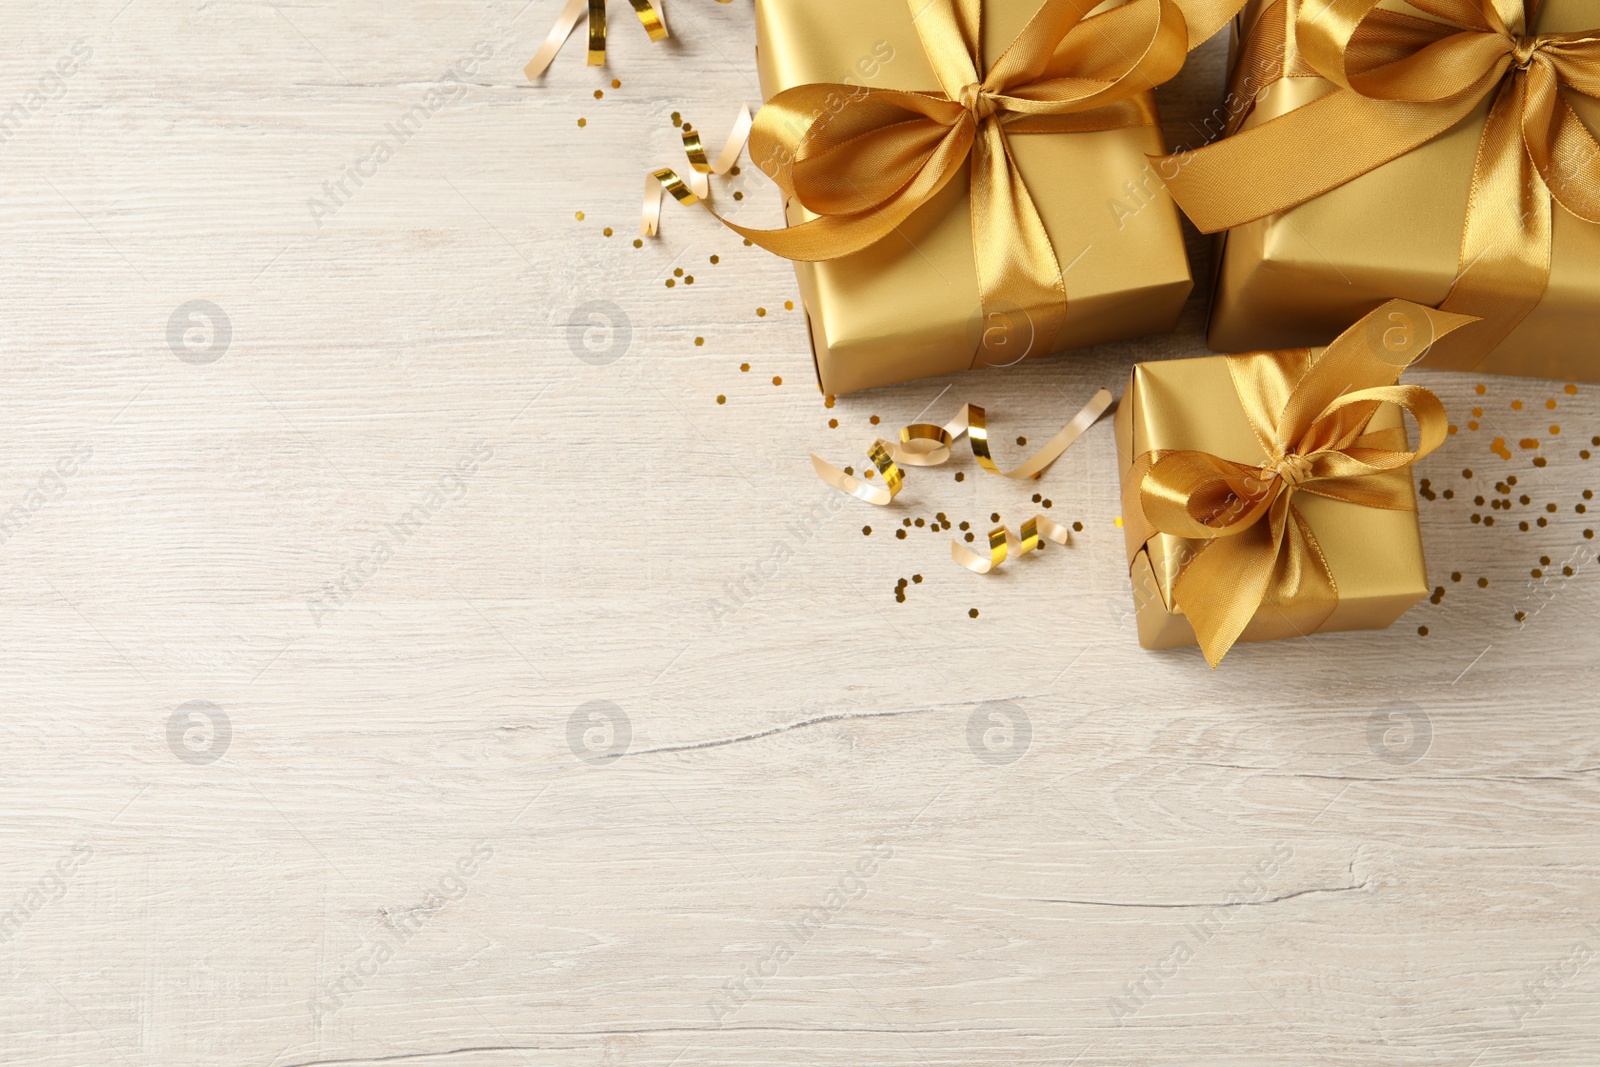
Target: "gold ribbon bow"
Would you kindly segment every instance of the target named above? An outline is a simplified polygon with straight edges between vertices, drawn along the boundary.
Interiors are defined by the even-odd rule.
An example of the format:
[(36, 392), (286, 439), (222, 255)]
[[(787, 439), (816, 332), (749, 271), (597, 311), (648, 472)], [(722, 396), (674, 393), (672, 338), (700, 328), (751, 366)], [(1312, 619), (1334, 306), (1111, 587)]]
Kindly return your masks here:
[(804, 84), (779, 93), (759, 112), (751, 138), (751, 157), (779, 186), (785, 196), (818, 217), (782, 230), (759, 230), (721, 220), (750, 241), (791, 260), (820, 261), (850, 255), (884, 238), (966, 169), (971, 175), (972, 236), (984, 318), (1022, 314), (1032, 327), (1035, 344), (1049, 352), (1066, 316), (1067, 296), (1053, 245), (1007, 146), (1008, 136), (1096, 131), (1157, 124), (1156, 109), (1147, 92), (1179, 71), (1190, 42), (1190, 28), (1208, 32), (1222, 25), (1244, 0), (1136, 0), (1089, 17), (1099, 0), (1046, 0), (992, 68), (982, 73), (982, 0), (908, 0), (917, 32), (940, 87), (935, 91), (905, 91), (836, 84)]
[[(568, 0), (543, 44), (525, 69), (525, 75), (531, 82), (547, 69), (587, 11), (588, 18), (588, 42), (587, 65), (598, 66), (605, 64), (607, 28), (606, 0)], [(629, 0), (650, 41), (659, 42), (670, 36), (665, 21), (663, 9), (657, 6), (656, 0)], [(726, 4), (732, 0), (718, 0)]]
[[(1475, 319), (1393, 300), (1342, 334), (1314, 360), (1309, 349), (1231, 356), (1226, 359), (1239, 400), (1267, 458), (1264, 463), (1241, 462), (1200, 451), (1149, 452), (1138, 457), (1125, 484), (1124, 509), (1140, 543), (1159, 532), (1202, 542), (1173, 583), (1172, 597), (1192, 624), (1207, 661), (1215, 668), (1263, 605), (1309, 621), (1308, 632), (1325, 621), (1338, 602), (1338, 587), (1313, 531), (1294, 504), (1295, 494), (1305, 492), (1370, 507), (1415, 511), (1408, 466), (1437, 448), (1447, 436), (1447, 414), (1436, 396), (1422, 387), (1396, 384), (1401, 371), (1441, 338)], [(1420, 444), (1407, 451), (1404, 430), (1367, 431), (1368, 422), (1383, 402), (1408, 410), (1418, 424)]]
[(1564, 98), (1564, 89), (1600, 99), (1600, 31), (1529, 36), (1539, 0), (1407, 0), (1427, 19), (1378, 9), (1379, 0), (1305, 0), (1297, 18), (1281, 0), (1262, 17), (1285, 20), (1285, 32), (1249, 35), (1260, 40), (1293, 36), (1307, 65), (1339, 87), (1333, 93), (1216, 144), (1161, 159), (1162, 173), (1176, 201), (1204, 233), (1228, 229), (1301, 204), (1442, 135), (1492, 95), (1493, 101), (1479, 145), (1454, 286), (1441, 309), (1481, 316), (1486, 322), (1429, 363), (1463, 371), (1477, 365), (1541, 301), (1550, 277), (1552, 198), (1577, 217), (1600, 224), (1600, 144)]

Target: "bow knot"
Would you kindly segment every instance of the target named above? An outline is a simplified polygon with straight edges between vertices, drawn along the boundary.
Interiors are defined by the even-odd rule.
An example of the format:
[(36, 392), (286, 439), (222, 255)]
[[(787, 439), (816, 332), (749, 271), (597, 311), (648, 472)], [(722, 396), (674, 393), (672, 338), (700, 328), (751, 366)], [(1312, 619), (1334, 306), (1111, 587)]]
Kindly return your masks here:
[(1551, 40), (1543, 35), (1524, 35), (1513, 38), (1511, 42), (1513, 61), (1516, 69), (1526, 71), (1531, 67), (1536, 54)]
[(1298, 454), (1291, 450), (1283, 454), (1262, 468), (1265, 473), (1276, 476), (1286, 491), (1293, 490), (1312, 477), (1313, 471), (1312, 461), (1309, 457)]
[(958, 102), (965, 110), (972, 114), (975, 120), (980, 123), (992, 116), (999, 109), (995, 96), (984, 89), (980, 83), (975, 82), (965, 85), (960, 91)]

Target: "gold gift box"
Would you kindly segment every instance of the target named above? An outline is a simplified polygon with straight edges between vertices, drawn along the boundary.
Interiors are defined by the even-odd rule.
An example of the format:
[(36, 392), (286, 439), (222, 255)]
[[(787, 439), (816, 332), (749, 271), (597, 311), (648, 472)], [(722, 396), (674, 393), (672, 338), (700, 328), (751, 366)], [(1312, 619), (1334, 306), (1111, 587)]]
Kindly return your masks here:
[[(1057, 252), (1070, 302), (1066, 325), (1051, 352), (1172, 330), (1192, 285), (1176, 207), (1158, 181), (1151, 181), (1147, 156), (1166, 150), (1159, 128), (1141, 127), (1100, 132), (1010, 136), (1009, 146)], [(888, 237), (861, 252), (827, 262), (794, 264), (810, 328), (819, 385), (827, 395), (971, 369), (984, 329), (973, 250), (968, 179), (964, 172)], [(823, 83), (917, 91), (935, 90), (939, 84), (926, 57), (906, 0), (756, 0), (759, 75), (765, 99), (800, 84)], [(1038, 9), (1038, 0), (983, 0), (985, 64), (993, 64)], [(790, 225), (815, 217), (792, 202), (785, 209)]]
[[(1346, 326), (1395, 296), (1435, 307), (1448, 295), (1458, 272), (1463, 227), (1477, 150), (1493, 94), (1473, 113), (1442, 136), (1298, 207), (1228, 231), (1223, 238), (1207, 343), (1213, 351), (1277, 350), (1328, 343)], [(1600, 363), (1591, 340), (1600, 329), (1600, 227), (1573, 216), (1558, 204), (1553, 206), (1552, 269), (1544, 300), (1474, 371), (1588, 382), (1600, 380)], [(1321, 78), (1300, 76), (1275, 81), (1263, 90), (1241, 128), (1251, 129), (1333, 91), (1333, 84)], [(1533, 30), (1548, 33), (1589, 29), (1600, 23), (1595, 0), (1543, 0)], [(1252, 0), (1235, 22), (1235, 63), (1240, 59), (1239, 36), (1266, 12), (1270, 0)], [(1565, 98), (1588, 126), (1600, 129), (1600, 102), (1568, 91)], [(1293, 37), (1282, 55), (1282, 71), (1295, 69)], [(1418, 15), (1401, 0), (1384, 0), (1380, 8)], [(1250, 71), (1251, 90), (1272, 75)]]
[[(1171, 596), (1174, 583), (1186, 563), (1204, 543), (1158, 532), (1141, 541), (1140, 523), (1131, 512), (1138, 488), (1129, 484), (1135, 459), (1150, 451), (1197, 450), (1256, 466), (1268, 459), (1238, 399), (1225, 355), (1136, 364), (1114, 420), (1124, 504), (1124, 525), (1140, 646), (1150, 650), (1196, 645), (1195, 632)], [(1330, 616), (1313, 604), (1301, 610), (1261, 606), (1239, 640), (1247, 642), (1293, 638), (1311, 633), (1386, 628), (1429, 592), (1417, 513), (1368, 507), (1302, 491), (1293, 502), (1312, 528), (1339, 590), (1339, 602)], [(1403, 414), (1392, 405), (1382, 405), (1368, 424), (1373, 431), (1405, 426)]]

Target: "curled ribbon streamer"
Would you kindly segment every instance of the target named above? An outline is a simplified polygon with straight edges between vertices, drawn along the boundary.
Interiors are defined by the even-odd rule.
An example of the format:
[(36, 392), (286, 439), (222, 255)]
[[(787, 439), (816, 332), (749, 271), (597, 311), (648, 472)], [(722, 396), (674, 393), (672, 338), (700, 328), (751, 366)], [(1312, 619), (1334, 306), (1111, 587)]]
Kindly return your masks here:
[(714, 161), (709, 159), (698, 131), (686, 125), (681, 136), (691, 168), (686, 177), (669, 168), (655, 170), (645, 176), (640, 236), (653, 236), (658, 233), (664, 196), (669, 193), (682, 204), (692, 205), (710, 197), (710, 175), (723, 175), (733, 167), (749, 137), (753, 120), (748, 105), (741, 105), (729, 136)]
[[(1337, 584), (1312, 530), (1293, 502), (1296, 493), (1305, 492), (1379, 509), (1415, 511), (1408, 467), (1446, 440), (1448, 419), (1438, 398), (1422, 387), (1397, 385), (1401, 371), (1426, 352), (1428, 345), (1475, 319), (1392, 300), (1342, 334), (1313, 361), (1309, 350), (1228, 356), (1228, 366), (1238, 398), (1268, 460), (1262, 464), (1240, 462), (1196, 450), (1151, 451), (1138, 456), (1124, 485), (1124, 514), (1133, 527), (1132, 543), (1145, 543), (1157, 532), (1203, 542), (1173, 583), (1172, 599), (1191, 622), (1207, 661), (1215, 668), (1262, 606), (1309, 611), (1324, 622), (1338, 602)], [(1408, 411), (1419, 425), (1419, 446), (1408, 452), (1403, 429), (1367, 432), (1370, 417), (1386, 402)]]
[[(1020, 311), (1028, 317), (1042, 351), (1050, 351), (1066, 318), (1068, 298), (1053, 245), (1008, 147), (1009, 136), (1100, 131), (1158, 124), (1151, 89), (1178, 73), (1191, 41), (1190, 24), (1205, 32), (1222, 26), (1245, 0), (1135, 0), (1091, 16), (1097, 0), (1046, 0), (993, 67), (982, 72), (982, 0), (907, 0), (919, 38), (938, 82), (938, 89), (918, 92), (824, 83), (797, 86), (778, 93), (759, 111), (751, 138), (751, 158), (779, 185), (786, 203), (793, 201), (817, 217), (781, 230), (752, 229), (717, 216), (730, 230), (783, 257), (800, 261), (832, 260), (859, 251), (884, 238), (965, 170), (970, 176), (972, 234), (981, 306), (986, 315)], [(666, 188), (687, 204), (678, 184)]]
[(965, 433), (977, 461), (986, 471), (1015, 481), (1036, 477), (1112, 407), (1114, 401), (1109, 391), (1100, 388), (1089, 401), (1050, 441), (1015, 469), (1002, 472), (989, 452), (985, 409), (969, 403), (946, 426), (918, 423), (901, 428), (899, 446), (878, 439), (868, 453), (885, 480), (887, 490), (864, 484), (812, 453), (810, 458), (821, 480), (841, 491), (878, 506), (886, 506), (896, 497), (905, 480), (900, 465), (928, 467), (940, 465), (950, 459), (952, 443)]
[(1037, 515), (1022, 524), (1020, 538), (1005, 525), (997, 526), (988, 533), (989, 555), (985, 557), (967, 548), (958, 540), (951, 540), (951, 554), (954, 561), (967, 569), (979, 574), (990, 574), (1012, 556), (1020, 557), (1041, 547), (1041, 537), (1046, 537), (1060, 545), (1070, 544), (1070, 533), (1067, 528), (1043, 515)]
[[(531, 82), (547, 69), (586, 13), (588, 18), (588, 42), (587, 65), (598, 66), (605, 64), (607, 27), (606, 0), (568, 0), (546, 39), (525, 69), (525, 75)], [(665, 20), (664, 9), (654, 0), (629, 0), (650, 41), (659, 42), (670, 36)], [(732, 0), (717, 0), (726, 4)]]
[(1429, 365), (1467, 371), (1482, 361), (1542, 299), (1550, 278), (1552, 199), (1586, 222), (1600, 223), (1600, 144), (1563, 95), (1567, 90), (1600, 99), (1600, 31), (1529, 35), (1539, 0), (1410, 0), (1426, 19), (1377, 8), (1379, 0), (1295, 0), (1277, 0), (1246, 39), (1241, 67), (1255, 67), (1262, 51), (1292, 35), (1300, 53), (1298, 61), (1336, 85), (1335, 91), (1286, 114), (1197, 150), (1160, 157), (1161, 172), (1176, 201), (1203, 232), (1215, 232), (1288, 210), (1433, 140), (1493, 98), (1476, 157), (1455, 282), (1441, 309), (1481, 316), (1486, 323), (1439, 351)]

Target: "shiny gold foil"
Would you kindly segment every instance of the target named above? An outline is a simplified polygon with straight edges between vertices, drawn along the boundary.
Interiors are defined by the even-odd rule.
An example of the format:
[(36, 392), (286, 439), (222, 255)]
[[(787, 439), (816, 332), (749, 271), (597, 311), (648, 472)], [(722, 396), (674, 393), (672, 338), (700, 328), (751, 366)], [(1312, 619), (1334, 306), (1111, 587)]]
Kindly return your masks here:
[[(1463, 229), (1476, 156), (1490, 107), (1488, 99), (1448, 133), (1302, 205), (1228, 231), (1222, 245), (1208, 340), (1211, 349), (1224, 352), (1326, 344), (1345, 326), (1393, 296), (1436, 306), (1449, 294), (1459, 271)], [(1472, 371), (1567, 380), (1600, 381), (1600, 359), (1592, 340), (1600, 326), (1600, 227), (1574, 216), (1557, 204), (1553, 207), (1550, 280), (1541, 303)], [(1270, 51), (1291, 75), (1266, 86), (1240, 128), (1251, 129), (1331, 92), (1332, 84), (1308, 73), (1291, 40), (1288, 49)], [(1544, 0), (1532, 30), (1541, 33), (1575, 32), (1600, 25), (1600, 7), (1591, 0)], [(1569, 91), (1565, 98), (1587, 125), (1600, 130), (1600, 102)], [(1270, 0), (1251, 0), (1237, 25), (1251, 28), (1270, 6)], [(1417, 13), (1400, 0), (1384, 0), (1383, 9)], [(1270, 78), (1250, 72), (1251, 90)]]
[[(1175, 207), (1158, 182), (1148, 180), (1147, 155), (1164, 149), (1159, 129), (1147, 126), (1103, 131), (1010, 137), (1009, 147), (1055, 249), (1068, 297), (1067, 320), (1050, 352), (1171, 330), (1192, 285)], [(1002, 330), (1021, 349), (1030, 349), (1025, 322), (984, 320), (975, 264), (968, 176), (962, 173), (883, 241), (839, 260), (795, 263), (801, 295), (809, 319), (819, 383), (825, 393), (835, 394), (970, 369), (987, 331)], [(926, 91), (939, 87), (905, 0), (756, 0), (759, 69), (764, 97), (809, 83), (841, 83), (872, 88)], [(1033, 0), (983, 0), (984, 63), (993, 64), (1039, 7)], [(791, 225), (814, 218), (792, 203), (786, 206)], [(1027, 359), (1047, 353), (1028, 350)]]
[[(1223, 461), (1273, 469), (1274, 461), (1250, 421), (1239, 391), (1241, 380), (1225, 355), (1136, 365), (1117, 411), (1115, 429), (1124, 499), (1123, 520), (1140, 644), (1149, 649), (1197, 645), (1196, 632), (1173, 595), (1181, 575), (1211, 542), (1155, 531), (1138, 500), (1149, 501), (1151, 454), (1204, 453)], [(1259, 607), (1237, 640), (1258, 641), (1292, 638), (1316, 632), (1385, 628), (1428, 593), (1428, 584), (1410, 475), (1405, 468), (1384, 479), (1382, 490), (1392, 496), (1385, 507), (1353, 502), (1367, 489), (1358, 484), (1350, 500), (1320, 494), (1312, 484), (1293, 495), (1293, 507), (1311, 535), (1313, 552), (1322, 558), (1334, 597), (1316, 595)], [(1377, 408), (1361, 432), (1379, 437), (1390, 435), (1404, 451), (1405, 423), (1400, 409), (1387, 402)], [(1285, 366), (1309, 365), (1320, 351), (1280, 354)], [(1443, 439), (1443, 409), (1429, 413), (1426, 436)], [(1391, 304), (1388, 308), (1413, 312), (1419, 320), (1430, 314), (1415, 306)], [(1466, 319), (1432, 312), (1452, 329)], [(1285, 403), (1287, 379), (1270, 407)], [(1421, 391), (1403, 387), (1383, 392), (1399, 395)], [(1213, 665), (1222, 654), (1213, 648)]]

